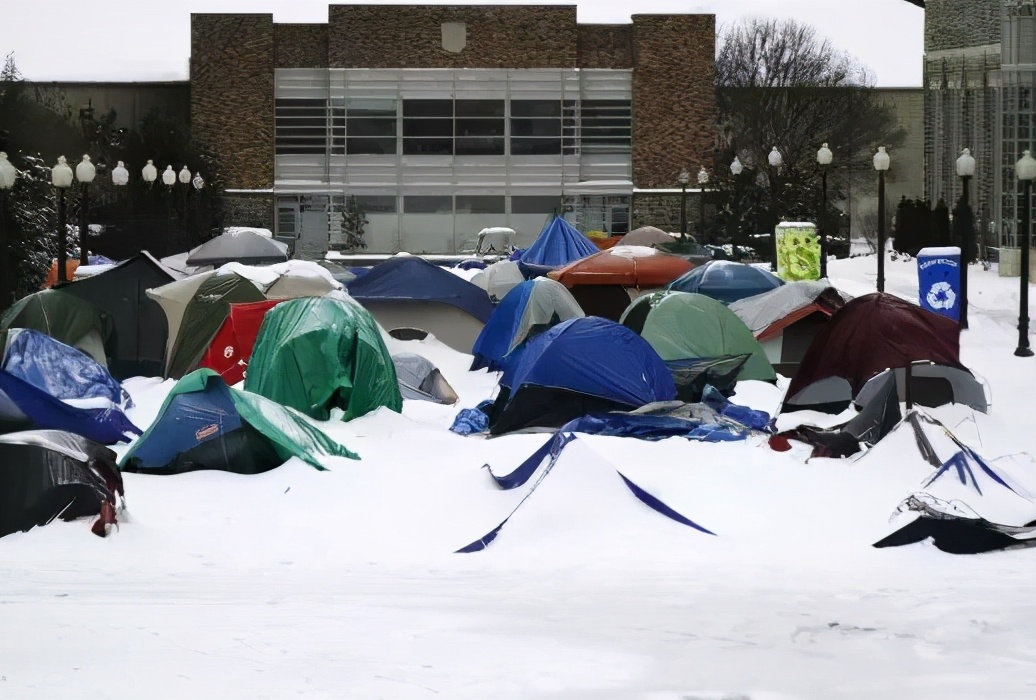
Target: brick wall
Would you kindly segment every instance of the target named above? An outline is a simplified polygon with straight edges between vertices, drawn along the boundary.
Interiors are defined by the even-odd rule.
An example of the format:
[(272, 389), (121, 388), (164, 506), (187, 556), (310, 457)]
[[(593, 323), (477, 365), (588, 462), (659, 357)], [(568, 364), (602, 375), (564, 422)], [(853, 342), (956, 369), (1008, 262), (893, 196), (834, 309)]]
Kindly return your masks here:
[(1000, 7), (1003, 0), (927, 0), (925, 10), (925, 51), (933, 51), (983, 45), (1000, 42)]
[[(329, 65), (336, 68), (542, 68), (575, 67), (577, 63), (577, 42), (576, 8), (572, 6), (545, 7), (541, 6), (402, 6), (332, 5), (329, 9)], [(458, 54), (442, 48), (442, 23), (463, 23), (466, 27), (466, 45)]]
[(627, 69), (633, 67), (632, 42), (632, 25), (578, 25), (577, 60), (580, 68), (614, 69)]
[(275, 68), (328, 68), (328, 24), (274, 24), (275, 55)]
[(716, 100), (715, 93), (715, 17), (711, 15), (633, 15), (633, 176), (636, 187), (674, 187), (680, 170), (685, 167), (694, 174), (702, 164), (711, 164), (715, 138)]
[(274, 105), (274, 27), (271, 14), (245, 14), (231, 15), (193, 14), (192, 19), (190, 70), (191, 80), (191, 116), (192, 136), (205, 147), (217, 154), (221, 174), (228, 188), (272, 188), (274, 173), (273, 147)]
[(223, 209), (222, 213), (224, 226), (242, 226), (264, 228), (274, 231), (274, 212), (272, 195), (264, 194), (251, 195), (231, 194), (224, 195), (222, 202)]

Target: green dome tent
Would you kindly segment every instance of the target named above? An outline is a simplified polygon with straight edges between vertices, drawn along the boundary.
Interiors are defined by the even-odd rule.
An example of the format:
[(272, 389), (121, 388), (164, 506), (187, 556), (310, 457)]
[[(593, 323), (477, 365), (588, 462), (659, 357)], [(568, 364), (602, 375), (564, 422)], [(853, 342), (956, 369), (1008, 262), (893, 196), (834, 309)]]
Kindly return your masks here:
[(368, 311), (353, 301), (330, 297), (310, 297), (285, 301), (267, 312), (259, 331), (247, 369), (244, 388), (320, 420), (328, 420), (332, 406), (345, 410), (343, 420), (347, 421), (383, 406), (401, 412), (402, 401), (394, 365), (375, 321)]
[(91, 302), (58, 289), (48, 289), (24, 297), (11, 306), (0, 319), (0, 331), (16, 328), (23, 328), (37, 330), (84, 352), (101, 365), (107, 367), (107, 349), (114, 344), (115, 329), (111, 316)]
[(663, 291), (641, 297), (632, 303), (623, 314), (620, 322), (641, 335), (665, 361), (718, 357), (747, 354), (751, 355), (740, 372), (739, 379), (775, 381), (776, 374), (763, 349), (742, 320), (720, 302), (704, 295), (677, 291)]

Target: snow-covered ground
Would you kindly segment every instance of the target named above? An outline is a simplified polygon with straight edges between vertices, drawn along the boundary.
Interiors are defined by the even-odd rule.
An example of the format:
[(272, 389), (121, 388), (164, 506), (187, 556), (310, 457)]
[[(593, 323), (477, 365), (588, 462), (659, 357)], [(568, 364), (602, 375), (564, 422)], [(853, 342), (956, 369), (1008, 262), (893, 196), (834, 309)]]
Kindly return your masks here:
[[(447, 430), (459, 407), (473, 406), (494, 392), (495, 375), (466, 372), (469, 359), (433, 341), (399, 344), (431, 358), (462, 397), (457, 408), (408, 401), (401, 416), (384, 410), (349, 423), (330, 421), (321, 427), (362, 456), (362, 461), (339, 460), (321, 473), (296, 460), (259, 477), (203, 472), (172, 477), (126, 474), (127, 509), (110, 538), (93, 537), (86, 522), (57, 523), (0, 539), (0, 698), (554, 698), (667, 700), (829, 698), (1036, 698), (1036, 551), (1024, 550), (977, 556), (952, 556), (927, 545), (874, 550), (896, 506), (931, 472), (907, 433), (899, 430), (858, 460), (806, 460), (801, 450), (777, 453), (760, 440), (719, 444), (582, 436), (566, 448), (556, 468), (487, 549), (474, 555), (452, 553), (497, 525), (529, 490), (500, 491), (482, 467), (508, 472), (546, 440), (542, 435), (461, 438)], [(1036, 451), (1031, 405), (1036, 394), (1036, 360), (1015, 358), (1018, 281), (971, 269), (971, 328), (962, 335), (962, 360), (988, 383), (993, 401), (989, 416), (950, 406), (932, 413), (986, 458)], [(853, 295), (874, 289), (874, 256), (832, 262), (833, 283)], [(137, 378), (125, 384), (138, 405), (130, 416), (142, 427), (150, 422), (172, 382)], [(620, 481), (619, 471), (716, 535), (709, 535), (665, 519), (636, 500)], [(916, 300), (916, 264), (889, 260), (887, 290)], [(781, 390), (747, 381), (733, 400), (769, 411), (776, 410)]]

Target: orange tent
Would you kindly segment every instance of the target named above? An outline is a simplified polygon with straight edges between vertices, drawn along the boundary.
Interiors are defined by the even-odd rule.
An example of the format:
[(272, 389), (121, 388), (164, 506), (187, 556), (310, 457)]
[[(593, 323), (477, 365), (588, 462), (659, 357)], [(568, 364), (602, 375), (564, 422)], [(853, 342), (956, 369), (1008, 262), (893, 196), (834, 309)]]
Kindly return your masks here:
[[(58, 281), (58, 267), (57, 258), (53, 259), (42, 288), (45, 289), (54, 287)], [(66, 258), (66, 279), (70, 281), (74, 280), (75, 271), (80, 264), (79, 258)]]
[(547, 275), (570, 288), (579, 285), (619, 285), (625, 287), (650, 288), (663, 287), (692, 269), (694, 265), (686, 259), (643, 246), (616, 246), (572, 263), (558, 270), (551, 272)]

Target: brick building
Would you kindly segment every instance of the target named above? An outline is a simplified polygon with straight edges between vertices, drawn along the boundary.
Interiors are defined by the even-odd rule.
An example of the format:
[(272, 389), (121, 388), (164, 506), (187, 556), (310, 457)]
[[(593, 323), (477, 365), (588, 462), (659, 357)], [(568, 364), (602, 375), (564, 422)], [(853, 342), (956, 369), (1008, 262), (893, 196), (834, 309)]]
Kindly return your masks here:
[(341, 218), (349, 202), (358, 205), (368, 220), (365, 236), (370, 252), (451, 252), (461, 249), (484, 226), (509, 226), (519, 232), (519, 244), (529, 244), (551, 212), (563, 211), (582, 229), (623, 233), (630, 225), (631, 200), (636, 194), (676, 188), (678, 173), (711, 164), (715, 137), (715, 19), (713, 15), (634, 15), (629, 25), (581, 25), (574, 6), (391, 6), (331, 5), (328, 24), (276, 24), (269, 14), (193, 14), (190, 64), (192, 135), (219, 155), (221, 171), (239, 216), (273, 225), (279, 235), (296, 236), (300, 255), (342, 241)]

